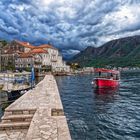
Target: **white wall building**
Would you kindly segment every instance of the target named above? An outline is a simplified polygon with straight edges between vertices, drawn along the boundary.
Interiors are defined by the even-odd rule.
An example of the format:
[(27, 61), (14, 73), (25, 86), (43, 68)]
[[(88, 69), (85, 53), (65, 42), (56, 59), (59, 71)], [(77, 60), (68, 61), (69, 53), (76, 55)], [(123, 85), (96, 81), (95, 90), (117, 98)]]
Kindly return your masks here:
[[(33, 46), (29, 47), (31, 45), (29, 44), (24, 42), (23, 44), (21, 41), (21, 45), (27, 48), (27, 46), (29, 50), (29, 48), (31, 48), (27, 53), (27, 49), (26, 50), (26, 51), (19, 56), (16, 60), (16, 67), (18, 68), (22, 68), (22, 66), (29, 66), (34, 65), (35, 68), (39, 68), (43, 66), (44, 67), (50, 66), (53, 72), (69, 72), (70, 70), (70, 66), (67, 66), (65, 62), (63, 61), (62, 56), (59, 52), (58, 49), (57, 49), (50, 45), (44, 44), (46, 45), (34, 46), (34, 49)], [(31, 60), (35, 61), (33, 63)], [(31, 62), (31, 64), (28, 63)], [(30, 58), (30, 61), (28, 61), (29, 60)], [(32, 55), (32, 59), (31, 58)]]

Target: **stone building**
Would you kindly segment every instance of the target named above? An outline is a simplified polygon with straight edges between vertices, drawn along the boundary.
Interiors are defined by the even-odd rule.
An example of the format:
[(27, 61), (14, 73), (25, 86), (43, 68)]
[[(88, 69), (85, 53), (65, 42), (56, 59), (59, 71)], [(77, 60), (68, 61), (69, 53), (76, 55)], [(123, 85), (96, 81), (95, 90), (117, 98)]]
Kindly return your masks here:
[(38, 46), (38, 47), (47, 51), (48, 53), (47, 58), (44, 58), (44, 59), (46, 62), (45, 66), (46, 65), (51, 66), (53, 72), (68, 72), (70, 71), (70, 67), (66, 65), (65, 60), (64, 62), (62, 56), (59, 51), (59, 50), (51, 45), (45, 44), (46, 45), (42, 45)]
[(26, 68), (31, 68), (32, 65), (34, 65), (34, 58), (32, 54), (28, 53), (23, 53), (19, 55), (15, 60), (15, 67), (20, 69), (21, 67), (21, 69)]
[(2, 46), (1, 53), (1, 67), (2, 71), (8, 70), (10, 69), (14, 69), (15, 67), (15, 59), (18, 55), (19, 53), (24, 51), (22, 46), (21, 48), (20, 45), (18, 45), (15, 41), (11, 41), (13, 42), (6, 44), (8, 45)]
[(18, 41), (18, 44), (22, 45), (24, 48), (25, 46), (24, 53), (19, 54), (17, 58), (15, 60), (15, 65), (17, 69), (23, 69), (28, 68), (32, 66), (37, 69), (39, 70), (46, 69), (44, 70), (49, 69), (54, 72), (68, 72), (70, 71), (70, 67), (66, 65), (66, 64), (62, 59), (62, 57), (57, 49), (51, 45), (46, 44), (38, 46), (33, 46), (28, 43)]
[(16, 63), (15, 65), (15, 61), (18, 57), (19, 56), (23, 53), (27, 52), (35, 47), (33, 47), (33, 46), (28, 43), (24, 42), (20, 42), (15, 40), (9, 43), (6, 44), (8, 45), (3, 46), (1, 50), (1, 67), (2, 71), (8, 70), (11, 69), (11, 70), (15, 69)]

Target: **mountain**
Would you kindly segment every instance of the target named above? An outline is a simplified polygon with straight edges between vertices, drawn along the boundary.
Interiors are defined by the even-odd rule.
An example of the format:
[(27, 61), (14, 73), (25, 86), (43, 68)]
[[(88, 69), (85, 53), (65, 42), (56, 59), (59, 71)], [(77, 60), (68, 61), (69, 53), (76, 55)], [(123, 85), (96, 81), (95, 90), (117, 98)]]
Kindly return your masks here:
[(123, 67), (128, 66), (139, 66), (140, 68), (140, 36), (131, 36), (133, 37), (128, 37), (114, 40), (110, 41), (99, 47), (98, 48), (92, 47), (91, 46), (86, 48), (85, 50), (80, 52), (80, 53), (73, 57), (72, 62), (76, 62), (80, 64), (80, 66), (88, 66), (103, 67), (108, 65), (111, 66), (115, 66), (119, 67), (119, 66)]

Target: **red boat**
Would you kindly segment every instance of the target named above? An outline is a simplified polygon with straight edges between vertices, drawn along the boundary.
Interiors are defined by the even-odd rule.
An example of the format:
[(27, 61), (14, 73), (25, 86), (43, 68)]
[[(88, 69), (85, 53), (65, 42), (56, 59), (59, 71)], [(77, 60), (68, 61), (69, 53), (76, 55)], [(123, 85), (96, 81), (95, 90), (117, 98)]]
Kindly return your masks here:
[(91, 83), (93, 83), (95, 87), (100, 88), (108, 88), (115, 87), (119, 86), (120, 74), (120, 72), (116, 70), (105, 69), (101, 68), (97, 68), (96, 70), (95, 68), (95, 75), (97, 75), (93, 82)]

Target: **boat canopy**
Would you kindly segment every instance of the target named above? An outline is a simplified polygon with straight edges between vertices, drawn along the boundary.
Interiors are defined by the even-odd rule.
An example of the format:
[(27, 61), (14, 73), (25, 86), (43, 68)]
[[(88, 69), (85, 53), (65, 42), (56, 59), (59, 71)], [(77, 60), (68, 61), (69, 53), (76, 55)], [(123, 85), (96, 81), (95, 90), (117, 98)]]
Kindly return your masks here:
[(102, 68), (95, 68), (95, 72), (107, 73), (118, 74), (119, 74), (119, 71), (115, 70), (106, 69)]

